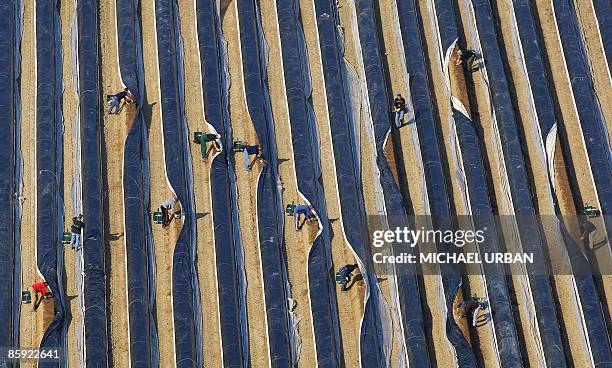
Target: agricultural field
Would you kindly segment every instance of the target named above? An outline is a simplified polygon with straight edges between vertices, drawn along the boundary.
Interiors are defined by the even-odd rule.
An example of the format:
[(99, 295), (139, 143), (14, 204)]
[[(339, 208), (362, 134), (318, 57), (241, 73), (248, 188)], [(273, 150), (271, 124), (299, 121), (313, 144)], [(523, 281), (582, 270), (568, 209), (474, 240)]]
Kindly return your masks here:
[[(0, 0), (0, 367), (553, 367), (612, 367), (611, 323), (612, 297), (612, 85), (612, 4), (607, 0)], [(420, 238), (426, 229), (463, 238)], [(401, 233), (415, 235), (410, 246), (402, 246)]]

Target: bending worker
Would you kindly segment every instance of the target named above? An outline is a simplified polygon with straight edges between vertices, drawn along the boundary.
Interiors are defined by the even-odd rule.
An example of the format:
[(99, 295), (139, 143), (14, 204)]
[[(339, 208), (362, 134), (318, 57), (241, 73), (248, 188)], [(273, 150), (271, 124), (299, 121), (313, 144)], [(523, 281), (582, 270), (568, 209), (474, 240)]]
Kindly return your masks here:
[(478, 70), (478, 66), (477, 63), (480, 58), (478, 54), (473, 50), (467, 50), (464, 52), (458, 49), (457, 55), (458, 55), (456, 60), (455, 65), (460, 66), (458, 65), (463, 65), (466, 71), (470, 73)]
[[(174, 218), (176, 213), (174, 209), (177, 203), (177, 199), (175, 196), (164, 201), (160, 206), (160, 208), (162, 212), (162, 227), (167, 227)], [(171, 214), (170, 211), (174, 211)]]
[(402, 127), (403, 123), (403, 117), (407, 110), (406, 106), (406, 102), (404, 98), (402, 97), (401, 93), (397, 93), (393, 103), (393, 110), (395, 113), (395, 125), (398, 129)]
[[(301, 229), (306, 221), (312, 221), (316, 219), (312, 206), (306, 205), (297, 205), (294, 209), (295, 228), (297, 232)], [(301, 221), (301, 215), (305, 218)]]
[[(207, 159), (209, 155), (213, 148), (217, 150), (217, 151), (221, 151), (221, 136), (218, 134), (204, 133), (194, 135), (194, 143), (199, 143), (201, 146), (201, 152), (203, 159)], [(207, 143), (211, 143), (209, 148)]]
[(336, 274), (336, 281), (337, 283), (342, 285), (341, 291), (345, 292), (348, 291), (347, 285), (350, 281), (352, 277), (352, 272), (356, 269), (358, 268), (358, 264), (347, 264), (342, 267)]
[(127, 103), (130, 104), (135, 102), (135, 98), (133, 94), (129, 90), (127, 87), (122, 91), (113, 95), (107, 95), (107, 100), (109, 107), (108, 114), (119, 114), (122, 110), (123, 106)]
[(37, 282), (39, 283), (34, 283), (33, 282), (32, 287), (35, 297), (35, 301), (33, 307), (34, 311), (36, 311), (42, 301), (46, 296), (47, 282)]
[[(250, 172), (253, 166), (257, 161), (262, 160), (258, 145), (248, 145), (244, 147), (243, 154), (245, 170), (248, 172)], [(251, 162), (250, 157), (251, 155), (255, 156), (253, 160)]]

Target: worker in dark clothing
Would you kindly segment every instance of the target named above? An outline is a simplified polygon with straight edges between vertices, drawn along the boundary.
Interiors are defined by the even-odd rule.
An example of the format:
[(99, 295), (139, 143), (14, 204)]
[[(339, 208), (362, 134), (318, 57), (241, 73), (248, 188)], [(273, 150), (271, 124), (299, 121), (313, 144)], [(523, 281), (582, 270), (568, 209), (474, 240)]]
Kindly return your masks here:
[(77, 216), (72, 218), (71, 233), (71, 238), (70, 245), (73, 250), (80, 250), (81, 233), (83, 228), (85, 224), (82, 220), (82, 213)]
[(352, 277), (352, 272), (356, 269), (358, 268), (358, 264), (347, 264), (342, 267), (336, 274), (336, 281), (337, 283), (342, 285), (342, 286), (341, 290), (344, 292), (348, 291), (347, 285), (350, 281)]
[(488, 304), (486, 300), (475, 296), (470, 296), (469, 298), (461, 301), (458, 305), (456, 311), (458, 316), (462, 318), (472, 315), (474, 328), (478, 321), (479, 311), (486, 309)]
[(47, 285), (49, 285), (45, 282), (41, 282), (37, 283), (32, 283), (32, 287), (35, 297), (35, 301), (33, 307), (34, 311), (36, 311), (43, 299), (46, 298)]
[(160, 206), (162, 213), (162, 227), (167, 227), (171, 222), (175, 216), (176, 212), (175, 213), (174, 209), (177, 203), (177, 198), (173, 197), (168, 199), (163, 202)]
[(474, 50), (468, 50), (464, 51), (458, 50), (458, 54), (457, 59), (455, 63), (458, 66), (463, 65), (466, 71), (471, 73), (477, 71), (478, 67), (477, 63), (480, 57)]
[(471, 308), (472, 304), (472, 302), (471, 301), (467, 301), (464, 299), (465, 300), (461, 300), (457, 307), (457, 314), (459, 317), (463, 317), (467, 316), (468, 313)]
[[(261, 155), (259, 150), (259, 146), (255, 145), (248, 145), (244, 147), (243, 154), (244, 163), (245, 169), (246, 171), (250, 172), (253, 166), (257, 161), (262, 160)], [(250, 158), (251, 155), (254, 155), (255, 157), (251, 162)]]
[(406, 102), (404, 98), (402, 97), (401, 93), (397, 93), (393, 103), (393, 110), (395, 113), (395, 125), (399, 130), (403, 124), (403, 117), (407, 110), (406, 106)]
[(135, 102), (135, 98), (133, 94), (129, 91), (127, 87), (122, 91), (113, 95), (107, 95), (107, 100), (109, 107), (108, 114), (119, 114), (126, 103), (130, 104)]
[[(298, 232), (302, 227), (306, 221), (312, 221), (316, 219), (312, 206), (306, 205), (296, 205), (294, 209), (295, 228)], [(304, 217), (304, 221), (300, 221), (301, 215), (305, 216)]]
[[(221, 151), (221, 143), (220, 138), (222, 137), (218, 134), (203, 133), (198, 136), (198, 142), (201, 146), (201, 152), (203, 159), (207, 159), (209, 155), (213, 148), (217, 150), (217, 151)], [(210, 146), (206, 145), (210, 142)]]

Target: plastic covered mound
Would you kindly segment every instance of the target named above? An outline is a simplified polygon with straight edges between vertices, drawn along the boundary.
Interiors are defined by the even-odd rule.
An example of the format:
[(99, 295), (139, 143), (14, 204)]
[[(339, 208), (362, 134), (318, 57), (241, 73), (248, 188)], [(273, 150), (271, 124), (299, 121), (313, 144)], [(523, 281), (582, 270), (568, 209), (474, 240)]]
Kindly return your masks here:
[[(539, 133), (543, 148), (545, 147), (547, 153), (554, 150), (554, 144), (548, 143), (556, 138), (556, 123), (552, 98), (547, 85), (547, 78), (538, 42), (538, 35), (535, 28), (530, 2), (523, 0), (517, 0), (513, 2), (514, 9), (515, 31), (520, 41), (521, 51), (518, 62), (522, 64), (527, 75), (533, 98), (533, 103), (539, 125)], [(589, 268), (588, 260), (582, 253), (578, 246), (566, 230), (563, 224), (559, 206), (555, 205), (555, 209), (559, 218), (561, 233), (572, 267), (575, 271), (574, 282), (581, 306), (583, 322), (586, 328), (588, 341), (587, 348), (596, 366), (612, 361), (612, 353), (604, 316), (600, 304), (600, 300), (592, 276), (581, 271)], [(572, 87), (577, 89), (574, 95), (581, 89), (585, 91), (587, 95), (582, 95), (574, 102), (578, 105), (581, 101), (588, 102), (589, 96), (593, 102), (592, 89), (584, 89), (591, 86), (572, 80)], [(581, 127), (587, 126), (587, 130), (598, 122), (587, 119), (581, 122)], [(572, 70), (578, 74), (589, 73), (585, 68)], [(607, 170), (601, 164), (591, 170)], [(553, 154), (547, 154), (549, 162), (554, 159)], [(597, 111), (598, 107), (595, 101), (592, 107)], [(549, 173), (549, 178), (553, 177), (555, 173)], [(528, 62), (524, 55), (529, 55)]]
[[(450, 229), (450, 208), (437, 140), (431, 103), (428, 89), (428, 81), (422, 52), (416, 57), (410, 57), (406, 65), (410, 78), (410, 88), (414, 110), (421, 156), (423, 164), (429, 209), (431, 214), (436, 216), (435, 228)], [(359, 34), (364, 36), (359, 38), (372, 124), (377, 151), (377, 164), (381, 173), (381, 180), (393, 180), (387, 163), (383, 161), (384, 154), (383, 149), (391, 124), (391, 117), (388, 110), (390, 94), (388, 90), (382, 63), (379, 38), (370, 35), (378, 35), (378, 28), (372, 0), (355, 0), (355, 4)], [(452, 305), (461, 284), (461, 279), (456, 271), (449, 264), (441, 267), (445, 275), (442, 279), (446, 301), (447, 316), (446, 321), (447, 337), (455, 349), (460, 366), (475, 366), (476, 362), (471, 348), (454, 319)], [(418, 42), (412, 45), (403, 45), (412, 53), (420, 42), (420, 38), (411, 33), (410, 40)], [(454, 250), (452, 245), (438, 244), (438, 248), (450, 251)], [(388, 193), (392, 195), (391, 185), (386, 184)], [(401, 216), (403, 208), (395, 209)], [(415, 29), (416, 35), (420, 33)]]
[(98, 68), (99, 56), (98, 52), (97, 3), (93, 1), (78, 1), (76, 13), (76, 49), (78, 64), (76, 68), (77, 92), (79, 99), (78, 121), (79, 125), (77, 138), (80, 159), (78, 163), (81, 182), (81, 211), (85, 225), (83, 230), (82, 265), (83, 278), (82, 289), (84, 343), (83, 352), (86, 364), (106, 364), (108, 346), (107, 317), (107, 295), (105, 253), (104, 243), (103, 204), (102, 194), (103, 190), (101, 147), (101, 133)]
[(245, 292), (244, 267), (238, 217), (236, 179), (233, 162), (230, 156), (232, 140), (228, 106), (228, 98), (229, 78), (227, 70), (227, 56), (221, 30), (219, 11), (216, 0), (196, 0), (197, 33), (200, 54), (201, 77), (205, 117), (209, 129), (221, 135), (223, 150), (214, 156), (211, 163), (209, 180), (211, 185), (212, 205), (212, 216), (214, 220), (214, 234), (221, 336), (223, 362), (224, 366), (245, 367), (249, 365), (249, 352)]
[(362, 195), (359, 159), (358, 145), (354, 130), (359, 121), (353, 121), (350, 106), (351, 102), (348, 93), (349, 87), (343, 57), (343, 41), (338, 31), (339, 18), (334, 0), (314, 0), (315, 9), (322, 66), (333, 147), (334, 161), (344, 237), (356, 258), (362, 273), (366, 275), (366, 289), (364, 315), (361, 323), (360, 344), (360, 361), (363, 366), (372, 367), (387, 366), (389, 359), (384, 339), (383, 326), (386, 322), (384, 312), (384, 299), (381, 295), (375, 276), (368, 263), (370, 259), (364, 204)]
[(282, 247), (283, 221), (283, 212), (278, 189), (277, 157), (274, 128), (266, 80), (266, 46), (261, 27), (259, 13), (254, 0), (240, 0), (237, 2), (241, 53), (243, 68), (243, 78), (249, 115), (258, 137), (263, 157), (267, 162), (262, 168), (257, 181), (257, 217), (259, 244), (263, 274), (264, 296), (266, 310), (269, 353), (272, 366), (293, 366), (297, 361), (297, 336), (288, 307), (288, 300), (290, 293)]
[(547, 276), (535, 275), (537, 270), (546, 270), (546, 265), (542, 263), (542, 236), (536, 222), (529, 219), (535, 212), (534, 204), (525, 167), (516, 121), (497, 37), (495, 25), (488, 0), (474, 0), (472, 2), (477, 41), (479, 42), (485, 62), (482, 75), (487, 81), (492, 101), (494, 127), (501, 160), (504, 164), (507, 177), (507, 190), (511, 204), (511, 211), (516, 215), (517, 229), (523, 251), (536, 253), (536, 262), (526, 265), (530, 296), (533, 301), (537, 323), (534, 329), (540, 339), (545, 361), (550, 366), (565, 366), (566, 364), (555, 306), (550, 284)]
[(4, 296), (0, 302), (0, 315), (4, 316), (2, 326), (0, 326), (0, 346), (11, 347), (18, 345), (19, 338), (20, 276), (18, 256), (19, 243), (17, 231), (20, 213), (20, 206), (16, 196), (19, 190), (18, 148), (19, 122), (19, 94), (18, 90), (20, 30), (20, 15), (21, 1), (3, 0), (0, 3), (0, 11), (3, 15), (0, 19), (0, 47), (3, 51), (0, 56), (0, 116), (2, 123), (0, 127), (0, 162), (4, 163), (0, 167), (0, 200), (3, 205), (0, 209), (0, 262), (0, 295)]
[[(358, 17), (359, 41), (361, 46), (363, 67), (365, 73), (368, 101), (371, 117), (369, 121), (370, 127), (374, 132), (373, 137), (376, 150), (376, 162), (380, 184), (383, 192), (385, 213), (390, 217), (387, 225), (391, 229), (410, 226), (407, 216), (409, 209), (407, 209), (384, 152), (391, 131), (392, 121), (388, 109), (389, 103), (388, 99), (387, 84), (382, 66), (381, 52), (377, 37), (368, 37), (368, 32), (378, 33), (378, 28), (372, 2), (366, 1), (355, 2)], [(416, 367), (426, 367), (431, 365), (428, 353), (424, 323), (424, 318), (421, 304), (411, 302), (419, 297), (419, 289), (415, 269), (411, 266), (406, 265), (406, 272), (396, 275), (397, 298), (400, 315), (402, 338), (408, 365)], [(419, 31), (416, 27), (416, 20), (409, 11), (407, 15), (404, 11), (413, 9), (415, 4), (410, 1), (398, 3), (400, 13), (398, 18), (403, 26), (407, 25), (411, 27), (408, 34), (415, 44), (405, 46), (418, 56), (420, 49)], [(429, 109), (429, 105), (421, 105), (414, 103), (412, 107), (412, 114), (418, 113), (418, 119), (422, 118), (421, 114)], [(424, 103), (428, 103), (426, 85), (424, 90), (410, 89), (410, 97), (417, 93), (424, 94)], [(415, 63), (421, 61), (417, 56)], [(408, 120), (413, 120), (415, 116), (411, 116)], [(410, 77), (415, 78), (412, 73)]]
[[(611, 149), (601, 109), (593, 88), (591, 72), (589, 66), (585, 47), (581, 35), (580, 30), (573, 3), (567, 0), (552, 0), (557, 29), (562, 48), (565, 64), (572, 89), (574, 101), (586, 147), (587, 152), (601, 210), (604, 216), (612, 216), (612, 164)], [(606, 224), (608, 239), (612, 238), (612, 220)], [(610, 11), (610, 5), (608, 1), (608, 14)], [(612, 32), (609, 28), (607, 32)]]
[(308, 262), (308, 283), (310, 294), (310, 303), (318, 365), (324, 367), (337, 367), (342, 365), (338, 315), (335, 286), (332, 276), (330, 229), (325, 204), (325, 195), (323, 190), (317, 126), (311, 99), (312, 92), (305, 39), (300, 19), (299, 2), (295, 0), (276, 0), (276, 6), (282, 53), (284, 78), (287, 96), (293, 155), (299, 193), (314, 207), (319, 221), (320, 230), (309, 251)]
[(175, 0), (155, 0), (155, 12), (159, 74), (159, 82), (161, 97), (161, 109), (166, 176), (171, 188), (181, 205), (185, 219), (174, 249), (172, 275), (173, 319), (174, 323), (175, 359), (177, 366), (202, 366), (201, 310), (195, 263), (195, 218), (192, 188), (193, 188), (190, 155), (187, 138), (188, 134), (184, 113), (184, 87), (182, 49), (180, 38), (178, 11)]
[[(129, 351), (131, 364), (143, 364), (147, 366), (157, 366), (159, 359), (157, 332), (155, 322), (155, 268), (149, 212), (149, 178), (147, 136), (141, 105), (138, 106), (124, 145), (123, 176), (125, 236), (127, 272), (127, 292), (129, 320)], [(142, 95), (144, 79), (142, 61), (140, 26), (138, 14), (139, 0), (117, 1), (117, 26), (119, 39), (119, 66), (123, 83), (139, 101)]]
[[(479, 252), (484, 253), (503, 251), (497, 237), (497, 231), (490, 200), (478, 134), (474, 125), (469, 116), (465, 115), (466, 107), (457, 100), (452, 99), (452, 114), (455, 132), (461, 159), (460, 165), (463, 171), (466, 195), (473, 218), (475, 228), (482, 229), (487, 229), (486, 241), (480, 244)], [(499, 363), (505, 367), (511, 367), (522, 366), (520, 347), (513, 315), (509, 293), (502, 265), (485, 263), (483, 267), (488, 301), (495, 312), (492, 320)], [(445, 74), (449, 75), (449, 68), (453, 67), (454, 62), (450, 55), (457, 46), (458, 34), (452, 2), (445, 1), (436, 1), (432, 9), (436, 16), (435, 23), (440, 41), (440, 59)], [(403, 30), (403, 36), (409, 35), (411, 31)], [(446, 81), (450, 94), (450, 80)], [(468, 88), (465, 84), (459, 88)]]
[[(59, 180), (62, 170), (62, 118), (61, 99), (62, 91), (61, 72), (62, 58), (59, 35), (60, 27), (60, 18), (56, 6), (58, 1), (37, 1), (36, 6), (36, 74), (37, 78), (36, 97), (36, 192), (36, 227), (37, 267), (54, 296), (55, 316), (45, 332), (40, 343), (40, 348), (65, 347), (65, 314), (64, 291), (61, 282), (63, 270), (63, 248), (61, 242), (63, 214)], [(41, 362), (38, 366), (57, 366), (57, 363)]]

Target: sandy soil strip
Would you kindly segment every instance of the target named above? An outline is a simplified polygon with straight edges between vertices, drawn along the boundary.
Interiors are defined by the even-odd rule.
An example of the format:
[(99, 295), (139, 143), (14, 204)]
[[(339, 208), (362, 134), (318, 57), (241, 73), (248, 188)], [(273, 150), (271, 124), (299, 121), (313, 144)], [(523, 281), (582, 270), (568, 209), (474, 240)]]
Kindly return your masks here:
[[(106, 193), (104, 206), (105, 210), (105, 246), (107, 250), (107, 267), (109, 294), (109, 360), (115, 366), (127, 366), (129, 361), (128, 312), (128, 305), (126, 289), (126, 268), (123, 215), (123, 191), (122, 187), (123, 165), (122, 161), (124, 140), (127, 133), (125, 111), (120, 115), (109, 115), (105, 112), (103, 123), (104, 127), (102, 149), (104, 188)], [(113, 94), (122, 89), (119, 73), (117, 46), (115, 5), (113, 0), (107, 0), (100, 3), (100, 28), (103, 30), (100, 35), (100, 50), (102, 70), (102, 83), (101, 88), (104, 96), (108, 94)]]
[[(197, 268), (202, 312), (203, 326), (203, 361), (205, 367), (217, 367), (222, 365), (220, 352), (221, 344), (219, 325), (219, 308), (217, 296), (216, 269), (212, 218), (211, 213), (212, 208), (209, 177), (210, 159), (206, 161), (202, 160), (200, 146), (196, 144), (190, 144), (194, 176), (194, 188), (197, 234)], [(185, 112), (190, 134), (197, 130), (203, 131), (206, 127), (203, 116), (200, 64), (198, 47), (194, 1), (190, 0), (178, 0), (181, 24), (181, 32), (183, 39), (185, 75)]]
[[(249, 345), (252, 366), (260, 367), (269, 366), (267, 331), (263, 293), (263, 283), (261, 269), (257, 224), (255, 216), (256, 210), (256, 184), (260, 169), (259, 164), (255, 165), (250, 173), (245, 171), (242, 165), (242, 156), (236, 156), (237, 163), (236, 168), (238, 192), (238, 207), (240, 215), (239, 219), (245, 256), (245, 264), (247, 288), (247, 306), (249, 337)], [(257, 138), (247, 110), (242, 75), (236, 2), (223, 0), (221, 6), (222, 26), (228, 49), (229, 69), (231, 83), (230, 92), (230, 114), (234, 140), (246, 141), (250, 144), (257, 144)]]
[[(75, 20), (75, 5), (74, 1), (67, 0), (62, 3), (61, 10), (62, 25), (63, 79), (64, 88), (63, 101), (64, 130), (63, 137), (63, 190), (64, 212), (64, 229), (68, 229), (72, 223), (72, 217), (77, 216), (73, 212), (73, 177), (74, 165), (78, 164), (74, 159), (74, 149), (73, 124), (77, 113), (78, 99), (73, 81), (72, 63), (71, 35), (72, 27)], [(76, 274), (75, 263), (79, 261), (80, 254), (75, 253), (70, 247), (66, 245), (64, 254), (66, 299), (68, 304), (67, 309), (68, 335), (67, 334), (68, 346), (67, 356), (70, 366), (79, 366), (78, 360), (79, 352), (75, 349), (79, 346), (75, 342), (77, 330), (82, 318), (82, 313), (77, 296), (79, 292), (75, 277), (82, 277)]]
[[(37, 270), (36, 263), (36, 237), (34, 231), (36, 221), (35, 202), (36, 197), (35, 186), (36, 179), (35, 166), (36, 159), (35, 154), (35, 142), (32, 142), (32, 134), (35, 130), (36, 125), (35, 116), (36, 90), (36, 62), (34, 14), (35, 8), (34, 2), (24, 2), (23, 25), (23, 32), (21, 46), (21, 101), (22, 105), (21, 138), (21, 147), (23, 158), (23, 194), (24, 198), (21, 225), (21, 257), (22, 279), (22, 290), (31, 290), (31, 282), (40, 281), (41, 277)], [(20, 328), (19, 345), (23, 347), (38, 347), (45, 329), (39, 329), (36, 322), (38, 316), (32, 309), (33, 304), (22, 304), (20, 314)]]
[[(333, 159), (332, 143), (324, 89), (324, 84), (317, 32), (313, 1), (301, 0), (301, 12), (307, 46), (313, 89), (313, 104), (318, 125), (321, 151), (323, 177), (328, 215), (330, 220), (332, 239), (332, 253), (335, 270), (348, 263), (354, 263), (354, 258), (342, 235), (342, 226), (339, 220), (340, 212)], [(356, 288), (343, 294), (338, 287), (337, 291), (338, 309), (345, 365), (353, 367), (359, 366), (359, 345), (360, 323), (363, 313), (363, 307), (362, 303), (363, 291)], [(356, 304), (352, 300), (357, 300)]]
[[(577, 115), (572, 98), (571, 86), (564, 66), (563, 57), (558, 37), (551, 3), (546, 1), (536, 3), (541, 28), (550, 66), (550, 73), (554, 87), (556, 106), (558, 110), (557, 117), (561, 119), (559, 133), (565, 141), (568, 149), (566, 153), (571, 157), (571, 162), (565, 162), (573, 171), (571, 178), (579, 189), (579, 193), (573, 193), (577, 206), (589, 205), (596, 205), (597, 199), (592, 177), (587, 163), (588, 159), (582, 137), (575, 129), (579, 129)], [(608, 320), (612, 309), (612, 277), (606, 275), (596, 278), (596, 282), (600, 285), (600, 295)], [(590, 235), (595, 244), (603, 240), (605, 236), (601, 219), (590, 219), (598, 230)], [(597, 254), (584, 249), (592, 264), (597, 261)], [(566, 219), (571, 218), (575, 215), (576, 211), (568, 211)], [(569, 195), (566, 201), (570, 200)], [(597, 75), (602, 78), (601, 74)]]
[[(281, 48), (275, 1), (260, 1), (260, 9), (264, 34), (269, 48), (268, 59), (268, 83), (272, 105), (272, 111), (274, 119), (279, 166), (279, 175), (283, 186), (282, 195), (283, 203), (304, 203), (304, 199), (298, 195), (295, 168), (293, 163), (292, 148), (290, 141), (290, 129), (281, 55)], [(318, 228), (315, 223), (307, 223), (299, 233), (295, 231), (292, 217), (287, 217), (284, 229), (284, 238), (289, 282), (291, 286), (291, 296), (296, 302), (294, 312), (300, 321), (298, 325), (298, 332), (301, 339), (301, 346), (298, 367), (309, 367), (316, 366), (316, 357), (310, 306), (307, 269), (308, 253), (309, 248), (316, 235)]]
[[(143, 1), (141, 6), (142, 40), (146, 91), (141, 102), (149, 135), (149, 148), (151, 183), (151, 211), (155, 211), (164, 200), (172, 197), (172, 193), (167, 183), (165, 167), (162, 138), (163, 133), (161, 123), (158, 62), (154, 12), (154, 1)], [(154, 223), (152, 228), (153, 234), (156, 269), (156, 317), (159, 324), (158, 332), (160, 361), (160, 366), (171, 366), (175, 365), (172, 289), (172, 265), (174, 248), (181, 226), (180, 221), (174, 221), (171, 226), (164, 228)]]

